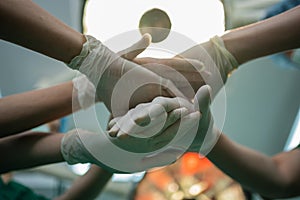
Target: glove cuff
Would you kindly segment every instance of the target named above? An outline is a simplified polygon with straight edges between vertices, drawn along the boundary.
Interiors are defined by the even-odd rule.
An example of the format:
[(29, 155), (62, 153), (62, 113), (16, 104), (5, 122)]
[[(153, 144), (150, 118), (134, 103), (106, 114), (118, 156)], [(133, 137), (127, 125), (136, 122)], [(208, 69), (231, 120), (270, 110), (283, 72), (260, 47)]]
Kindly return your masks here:
[(208, 129), (210, 130), (210, 132), (206, 134), (206, 135), (199, 151), (199, 152), (201, 156), (205, 156), (212, 150), (214, 146), (217, 142), (221, 133), (220, 132), (213, 124), (213, 127)]
[(61, 153), (63, 157), (68, 164), (87, 163), (92, 161), (90, 157), (91, 157), (88, 151), (85, 149), (83, 144), (80, 138), (79, 133), (80, 132), (85, 131), (83, 130), (78, 129), (74, 129), (65, 134), (61, 142)]
[(67, 63), (68, 66), (73, 69), (78, 70), (85, 59), (92, 50), (97, 47), (97, 45), (101, 44), (102, 43), (93, 37), (88, 35), (84, 35), (86, 41), (83, 45), (80, 54), (73, 58), (70, 63)]
[(77, 98), (80, 106), (82, 109), (85, 109), (89, 107), (95, 103), (96, 90), (93, 84), (89, 81), (85, 75), (81, 75), (81, 76), (76, 77), (72, 80), (73, 84), (73, 88), (76, 89), (77, 94)]
[(221, 37), (217, 36), (214, 36), (214, 37), (210, 39), (210, 44), (211, 42), (212, 46), (215, 56), (215, 60), (220, 72), (223, 79), (224, 80), (226, 80), (227, 77), (230, 72), (238, 67), (239, 65), (237, 61), (231, 53), (227, 50), (223, 41)]

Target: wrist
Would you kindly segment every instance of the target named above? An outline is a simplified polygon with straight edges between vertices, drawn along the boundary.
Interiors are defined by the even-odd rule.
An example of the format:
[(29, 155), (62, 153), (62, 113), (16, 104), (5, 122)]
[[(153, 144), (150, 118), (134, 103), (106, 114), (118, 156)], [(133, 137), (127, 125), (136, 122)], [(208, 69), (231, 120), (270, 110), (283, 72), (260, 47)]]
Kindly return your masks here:
[(207, 133), (199, 150), (199, 152), (202, 156), (206, 156), (214, 147), (218, 140), (221, 134), (221, 133), (214, 125), (208, 133)]
[(76, 77), (72, 80), (74, 89), (73, 94), (76, 97), (75, 102), (78, 102), (74, 104), (76, 105), (77, 103), (81, 109), (85, 109), (89, 107), (95, 103), (96, 101), (96, 90), (94, 86), (88, 79), (85, 75), (81, 75), (77, 77)]
[(92, 49), (93, 46), (90, 45), (90, 43), (96, 39), (86, 35), (83, 35), (84, 40), (83, 38), (82, 40), (81, 51), (74, 56), (69, 63), (66, 64), (72, 69), (79, 70), (80, 67), (84, 60), (88, 55)]
[(236, 34), (235, 31), (231, 31), (221, 36), (221, 37), (227, 50), (236, 58), (237, 62), (241, 64), (247, 61), (247, 60), (243, 54), (244, 54), (243, 51), (244, 48), (241, 46), (244, 45), (240, 42), (241, 40), (241, 36), (240, 34)]
[[(225, 82), (226, 82), (228, 76), (233, 70), (239, 66), (238, 62), (228, 49), (226, 47), (224, 42), (222, 38), (218, 36), (213, 36), (215, 37), (210, 38), (210, 40), (206, 42), (201, 44), (201, 45), (207, 52), (217, 68), (224, 83)], [(211, 67), (215, 66), (210, 64), (209, 66)]]

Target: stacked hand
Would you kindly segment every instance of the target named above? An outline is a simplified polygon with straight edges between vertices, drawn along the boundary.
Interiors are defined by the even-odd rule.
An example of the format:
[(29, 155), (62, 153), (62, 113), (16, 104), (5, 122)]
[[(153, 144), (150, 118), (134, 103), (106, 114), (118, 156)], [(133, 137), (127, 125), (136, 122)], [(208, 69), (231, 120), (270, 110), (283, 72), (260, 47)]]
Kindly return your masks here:
[[(209, 109), (211, 88), (208, 86), (203, 86), (205, 83), (204, 79), (211, 76), (213, 71), (204, 64), (208, 62), (203, 62), (178, 58), (170, 59), (153, 59), (149, 58), (135, 59), (136, 63), (143, 64), (143, 68), (120, 57), (110, 51), (96, 40), (96, 47), (91, 47), (90, 52), (76, 65), (97, 87), (97, 94), (99, 99), (104, 101), (106, 105), (112, 108), (114, 89), (122, 77), (124, 79), (121, 85), (126, 86), (123, 90), (119, 90), (119, 96), (122, 91), (127, 92), (131, 87), (135, 87), (140, 78), (150, 81), (149, 85), (143, 85), (142, 89), (134, 94), (133, 103), (129, 105), (133, 107), (141, 102), (148, 102), (154, 99), (152, 102), (138, 105), (133, 109), (129, 110), (128, 105), (117, 107), (117, 112), (112, 114), (117, 117), (112, 120), (109, 125), (109, 140), (105, 141), (99, 140), (99, 135), (104, 135), (103, 131), (99, 133), (95, 133), (83, 130), (74, 130), (69, 132), (64, 138), (62, 142), (62, 153), (65, 159), (71, 164), (89, 162), (94, 163), (113, 171), (118, 171), (131, 172), (145, 170), (154, 167), (166, 165), (175, 162), (184, 152), (189, 151), (199, 152), (204, 155), (208, 153), (218, 139), (219, 131), (214, 128), (213, 120)], [(185, 92), (187, 85), (171, 73), (173, 68), (178, 71), (186, 78), (190, 80), (195, 91), (201, 86), (194, 99), (194, 105), (182, 98), (162, 98), (164, 97), (154, 98), (161, 95), (171, 96), (175, 93), (181, 95), (181, 94), (170, 81), (155, 74), (156, 73), (172, 80), (181, 91)], [(124, 151), (134, 153), (134, 156), (125, 164), (115, 167), (113, 162), (108, 164), (104, 162), (101, 157), (111, 148), (110, 144), (114, 144)], [(131, 60), (133, 59), (148, 46), (149, 42), (148, 36), (144, 36), (141, 41), (121, 53), (124, 58)], [(107, 55), (98, 59), (100, 48), (104, 51), (100, 54)], [(123, 77), (132, 72), (132, 79)], [(165, 87), (155, 83), (166, 83)], [(190, 98), (192, 93), (184, 93)], [(112, 156), (108, 160), (115, 160)], [(188, 55), (188, 53), (184, 53), (181, 55)], [(171, 70), (166, 66), (171, 66)], [(99, 63), (105, 63), (103, 66)], [(93, 48), (97, 48), (96, 52)], [(120, 95), (117, 99), (121, 99)], [(147, 68), (154, 72), (145, 69)]]
[[(166, 102), (164, 97), (158, 97), (152, 103), (156, 104), (148, 108), (147, 103), (138, 105), (135, 109), (143, 110), (145, 109), (149, 111), (146, 118), (140, 114), (135, 116), (136, 122), (144, 127), (148, 127), (145, 119), (151, 120), (151, 118), (167, 120), (167, 124), (159, 123), (164, 129), (158, 131), (164, 131), (168, 129), (171, 134), (162, 134), (156, 137), (150, 142), (142, 139), (144, 134), (139, 134), (141, 138), (121, 136), (122, 140), (110, 137), (110, 141), (101, 139), (105, 134), (102, 130), (96, 133), (85, 130), (76, 129), (67, 133), (62, 141), (61, 146), (62, 154), (67, 162), (71, 164), (89, 162), (94, 163), (113, 171), (118, 171), (131, 172), (145, 170), (157, 166), (164, 165), (159, 163), (148, 163), (142, 161), (147, 154), (136, 160), (134, 165), (131, 161), (126, 168), (115, 167), (114, 163), (108, 164), (102, 161), (101, 157), (105, 151), (109, 151), (111, 144), (118, 144), (126, 150), (136, 152), (146, 152), (153, 151), (164, 145), (170, 141), (174, 131), (170, 131), (176, 127), (169, 128), (175, 121), (179, 119), (188, 112), (190, 104), (182, 98), (175, 98)], [(133, 105), (138, 103), (142, 99), (148, 102), (150, 97), (153, 98), (158, 95), (170, 96), (177, 92), (180, 94), (170, 81), (162, 78), (150, 71), (135, 64), (128, 62), (122, 58), (133, 59), (149, 45), (149, 39), (146, 34), (140, 41), (129, 48), (119, 53), (123, 58), (117, 57), (117, 63), (122, 60), (123, 64), (118, 65), (113, 60), (114, 65), (110, 65), (103, 73), (107, 75), (101, 77), (99, 85), (95, 84), (96, 77), (93, 71), (93, 64), (98, 63), (96, 57), (94, 61), (83, 56), (83, 59), (75, 58), (70, 65), (80, 67), (84, 66), (81, 71), (88, 75), (88, 79), (84, 76), (77, 77), (73, 80), (73, 84), (76, 91), (76, 95), (81, 108), (86, 108), (94, 103), (95, 95), (95, 89), (94, 84), (97, 85), (98, 97), (105, 101), (108, 106), (112, 95), (104, 96), (98, 88), (103, 88), (104, 91), (109, 92), (113, 89), (112, 85), (119, 81), (118, 78), (122, 77), (125, 71), (133, 71), (136, 69), (141, 74), (134, 74), (133, 78), (139, 78), (164, 82), (172, 88), (172, 92), (169, 88), (154, 84), (149, 87), (143, 87), (140, 96), (137, 97)], [(116, 127), (115, 124), (120, 124), (122, 120), (117, 117), (111, 125), (113, 131)], [(126, 112), (128, 108), (122, 107), (115, 116), (118, 116)], [(93, 50), (87, 53), (87, 57), (91, 56), (95, 56)], [(130, 80), (126, 80), (124, 85), (132, 86)], [(134, 150), (139, 144), (140, 150)], [(131, 110), (127, 115), (128, 117), (132, 112)], [(113, 137), (114, 132), (109, 132)], [(88, 72), (90, 66), (92, 72)], [(92, 63), (86, 64), (89, 60)], [(148, 125), (153, 127), (153, 124)], [(99, 74), (102, 73), (100, 69)], [(113, 72), (118, 74), (112, 74)]]
[[(210, 111), (211, 89), (208, 85), (203, 85), (197, 92), (194, 99), (194, 105), (184, 99), (176, 98), (156, 98), (153, 102), (139, 106), (131, 110), (124, 116), (113, 119), (110, 123), (108, 134), (116, 138), (112, 141), (118, 146), (129, 151), (141, 152), (145, 151), (149, 152), (151, 151), (155, 152), (144, 157), (143, 162), (151, 166), (161, 166), (173, 163), (186, 151), (198, 152), (202, 155), (206, 155), (211, 150), (218, 139), (220, 132), (214, 126), (214, 122)], [(149, 113), (157, 113), (150, 120), (147, 126), (141, 126), (134, 122), (140, 122), (147, 121), (147, 117), (152, 115)], [(166, 121), (162, 120), (164, 115), (166, 115)], [(178, 108), (179, 104), (183, 107)], [(134, 123), (130, 123), (130, 118), (133, 122)], [(182, 112), (176, 112), (180, 110)]]
[(86, 36), (86, 42), (83, 46), (81, 53), (77, 57), (73, 58), (69, 66), (74, 69), (77, 69), (88, 77), (88, 79), (96, 86), (96, 94), (99, 100), (104, 102), (114, 116), (124, 115), (130, 108), (140, 103), (149, 102), (156, 96), (167, 96), (171, 97), (176, 96), (183, 96), (170, 80), (164, 78), (134, 63), (129, 61), (133, 59), (149, 45), (151, 38), (147, 33), (139, 42), (131, 47), (127, 50), (123, 51), (121, 56), (113, 52), (103, 45), (102, 43), (91, 36)]
[(182, 84), (182, 81), (175, 75), (174, 71), (177, 71), (185, 77), (189, 82), (195, 92), (203, 85), (207, 84), (211, 86), (215, 95), (226, 81), (229, 73), (233, 70), (238, 67), (238, 63), (234, 57), (226, 48), (223, 41), (219, 36), (215, 36), (207, 42), (197, 45), (192, 48), (185, 51), (173, 58), (169, 59), (143, 58), (138, 58), (133, 61), (160, 75), (171, 80), (185, 95), (186, 97), (191, 98), (191, 92), (186, 92), (186, 83)]

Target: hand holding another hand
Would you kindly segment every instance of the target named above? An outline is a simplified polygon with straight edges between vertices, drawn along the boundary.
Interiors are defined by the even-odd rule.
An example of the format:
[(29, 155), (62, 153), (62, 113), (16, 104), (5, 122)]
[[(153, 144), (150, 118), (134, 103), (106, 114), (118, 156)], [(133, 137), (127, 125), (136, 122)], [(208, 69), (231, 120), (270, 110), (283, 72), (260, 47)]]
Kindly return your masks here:
[(102, 43), (91, 36), (86, 36), (86, 43), (84, 44), (80, 55), (73, 58), (69, 66), (74, 69), (77, 69), (88, 77), (88, 79), (96, 86), (96, 93), (99, 100), (104, 102), (108, 109), (112, 112), (113, 116), (118, 116), (123, 115), (131, 108), (141, 103), (149, 102), (157, 96), (166, 96), (170, 97), (179, 96), (183, 97), (182, 93), (177, 89), (171, 81), (160, 76), (130, 61), (129, 60), (134, 58), (149, 45), (151, 39), (150, 35), (145, 34), (139, 42), (126, 50), (122, 51), (122, 57), (113, 52), (102, 44)]

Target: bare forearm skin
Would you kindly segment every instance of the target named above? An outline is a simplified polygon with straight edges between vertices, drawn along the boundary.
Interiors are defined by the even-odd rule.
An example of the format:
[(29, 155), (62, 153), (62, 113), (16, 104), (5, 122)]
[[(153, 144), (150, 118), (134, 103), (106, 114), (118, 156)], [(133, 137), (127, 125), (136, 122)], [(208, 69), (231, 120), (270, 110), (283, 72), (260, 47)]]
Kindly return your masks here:
[(291, 49), (300, 48), (300, 28), (299, 24), (300, 20), (300, 6), (297, 7), (279, 15), (270, 18), (253, 24), (230, 31), (222, 36), (226, 47), (233, 55), (237, 60), (241, 64), (250, 60), (275, 53)]
[(0, 174), (15, 170), (29, 168), (52, 163), (60, 162), (64, 161), (60, 151), (60, 145), (63, 134), (55, 133), (50, 134), (41, 132), (29, 132), (25, 133), (22, 133), (15, 135), (10, 136), (0, 139), (0, 153), (1, 161), (0, 170)]
[(106, 171), (99, 167), (95, 165), (92, 165), (88, 172), (86, 174), (79, 178), (72, 184), (71, 188), (67, 190), (64, 194), (56, 199), (57, 200), (82, 200), (80, 199), (92, 200), (96, 198), (100, 193), (103, 189), (112, 175), (113, 174), (107, 171)]
[(78, 99), (76, 93), (74, 93), (74, 99), (73, 96), (73, 84), (71, 81), (66, 83), (44, 89), (36, 90), (19, 94), (8, 96), (0, 99), (0, 138), (13, 134), (22, 132), (30, 129), (45, 123), (64, 116), (69, 114), (79, 109)]
[(74, 30), (65, 24), (31, 1), (29, 0), (0, 0), (0, 24), (2, 28), (0, 30), (0, 38), (19, 45), (64, 62), (69, 63), (71, 59), (80, 53), (82, 45), (85, 41), (84, 35)]
[(262, 195), (271, 198), (278, 198), (295, 196), (300, 194), (299, 190), (300, 184), (300, 151), (299, 149), (289, 152), (281, 153), (273, 157), (269, 157), (263, 154), (242, 146), (230, 140), (222, 134), (212, 151), (208, 154), (208, 158), (223, 171), (249, 189)]

